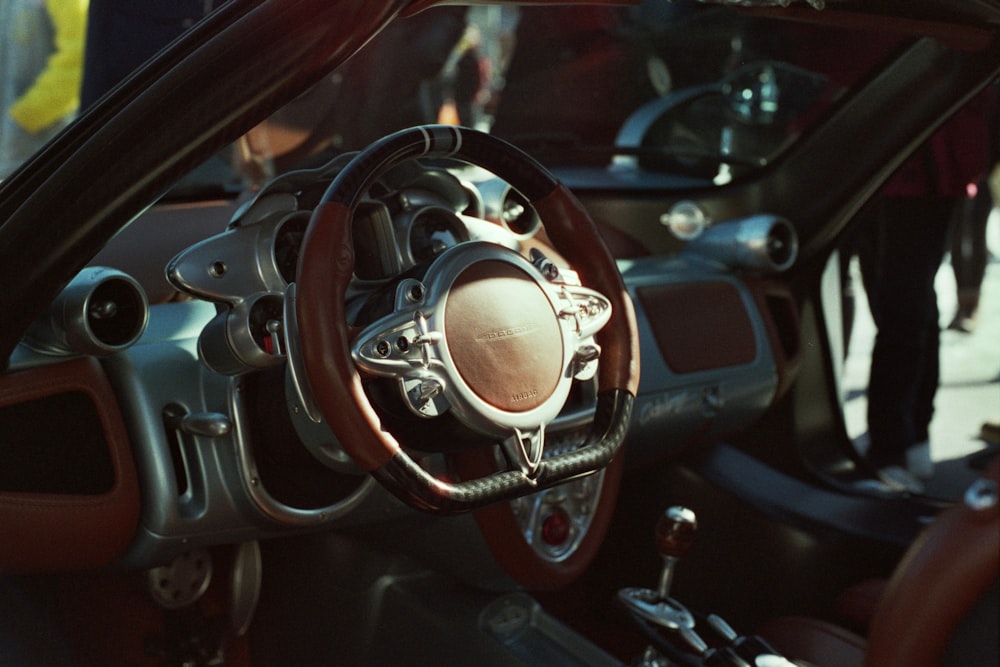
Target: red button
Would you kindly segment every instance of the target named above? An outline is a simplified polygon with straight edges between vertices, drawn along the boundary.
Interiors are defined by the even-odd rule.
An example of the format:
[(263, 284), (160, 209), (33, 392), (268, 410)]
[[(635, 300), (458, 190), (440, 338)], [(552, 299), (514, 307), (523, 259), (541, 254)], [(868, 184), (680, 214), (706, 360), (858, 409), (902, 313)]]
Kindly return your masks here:
[(542, 526), (542, 536), (545, 542), (553, 546), (560, 546), (564, 544), (569, 537), (571, 524), (569, 516), (562, 509), (557, 509), (544, 518)]

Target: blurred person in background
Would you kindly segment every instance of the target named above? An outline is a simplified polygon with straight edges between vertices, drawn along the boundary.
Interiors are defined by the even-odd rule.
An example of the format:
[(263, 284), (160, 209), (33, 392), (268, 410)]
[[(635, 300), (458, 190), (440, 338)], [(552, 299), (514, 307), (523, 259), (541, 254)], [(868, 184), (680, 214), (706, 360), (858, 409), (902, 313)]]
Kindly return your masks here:
[(0, 0), (0, 30), (4, 34), (0, 44), (0, 106), (4, 110), (0, 125), (0, 179), (5, 178), (65, 126), (74, 116), (79, 107), (88, 0)]
[(877, 333), (871, 357), (867, 415), (870, 443), (865, 456), (878, 471), (882, 482), (896, 488), (919, 493), (934, 471), (929, 433), (939, 381), (940, 327), (935, 278), (946, 254), (953, 211), (967, 196), (968, 188), (986, 174), (990, 163), (988, 118), (994, 101), (988, 90), (968, 103), (909, 158), (886, 185), (868, 210), (869, 216), (857, 228), (853, 240)]
[(956, 209), (954, 225), (951, 238), (950, 257), (956, 284), (957, 310), (949, 326), (950, 330), (971, 334), (975, 328), (980, 302), (981, 289), (990, 255), (987, 243), (987, 229), (990, 216), (997, 201), (990, 184), (991, 175), (1000, 174), (1000, 115), (995, 101), (1000, 91), (999, 79), (986, 94), (992, 96), (994, 100), (990, 108), (989, 129), (990, 164), (993, 169), (988, 173), (984, 172), (978, 180), (968, 186), (968, 196), (961, 201)]
[(90, 0), (87, 23), (87, 45), (81, 95), (81, 108), (87, 108), (156, 53), (210, 12), (217, 3), (210, 0)]

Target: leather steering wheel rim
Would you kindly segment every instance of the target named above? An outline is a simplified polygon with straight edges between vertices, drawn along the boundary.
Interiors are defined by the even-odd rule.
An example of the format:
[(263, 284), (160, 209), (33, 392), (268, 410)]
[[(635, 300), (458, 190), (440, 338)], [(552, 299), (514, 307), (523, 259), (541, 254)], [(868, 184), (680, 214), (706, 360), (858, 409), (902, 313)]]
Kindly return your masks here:
[[(311, 395), (347, 454), (401, 500), (415, 507), (444, 515), (467, 511), (543, 489), (604, 467), (618, 454), (625, 436), (638, 383), (638, 339), (633, 306), (621, 276), (592, 219), (568, 189), (535, 160), (507, 142), (479, 131), (450, 126), (420, 126), (389, 135), (358, 154), (332, 181), (310, 219), (302, 245), (297, 277), (295, 314), (304, 365)], [(598, 380), (598, 399), (592, 431), (581, 448), (543, 460), (536, 474), (529, 477), (516, 469), (462, 482), (451, 482), (436, 478), (420, 467), (380, 425), (380, 420), (365, 393), (350, 347), (353, 333), (347, 323), (345, 296), (353, 275), (354, 257), (351, 226), (354, 210), (369, 187), (391, 167), (415, 157), (455, 158), (487, 169), (519, 191), (534, 205), (556, 250), (576, 269), (583, 283), (606, 297), (611, 302), (611, 318), (597, 336), (602, 349)]]

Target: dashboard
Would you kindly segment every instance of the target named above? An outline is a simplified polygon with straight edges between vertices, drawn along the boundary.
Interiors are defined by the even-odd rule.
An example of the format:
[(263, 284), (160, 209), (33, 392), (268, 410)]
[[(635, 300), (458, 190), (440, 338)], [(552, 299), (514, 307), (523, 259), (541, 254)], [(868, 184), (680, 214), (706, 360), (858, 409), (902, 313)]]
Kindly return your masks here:
[[(328, 426), (317, 418), (302, 380), (288, 298), (312, 210), (341, 161), (281, 176), (234, 209), (225, 229), (189, 244), (165, 264), (172, 298), (149, 298), (160, 286), (133, 277), (127, 268), (89, 267), (17, 349), (0, 389), (0, 421), (6, 432), (34, 434), (7, 446), (8, 459), (21, 462), (0, 480), (0, 509), (6, 522), (30, 505), (32, 528), (21, 543), (2, 547), (0, 564), (15, 570), (52, 570), (116, 563), (132, 567), (162, 563), (196, 546), (253, 540), (270, 535), (381, 522), (413, 512), (382, 489), (346, 455)], [(641, 377), (624, 463), (636, 467), (741, 429), (762, 415), (787, 385), (798, 355), (797, 328), (791, 296), (733, 248), (788, 234), (787, 222), (770, 219), (731, 225), (752, 240), (707, 239), (674, 256), (621, 258), (618, 263), (636, 310), (642, 359)], [(488, 173), (447, 165), (410, 162), (383, 175), (360, 204), (352, 225), (356, 263), (346, 303), (352, 326), (361, 327), (390, 311), (400, 283), (420, 277), (429, 263), (450, 249), (469, 242), (483, 242), (521, 252), (542, 272), (556, 272), (572, 282), (576, 274), (548, 245), (541, 218), (524, 197)], [(571, 555), (592, 517), (605, 484), (603, 472), (511, 502), (514, 529), (544, 562), (558, 563)], [(373, 381), (366, 388), (386, 423), (406, 432), (406, 445), (419, 453), (421, 464), (442, 475), (452, 474), (447, 454), (461, 451), (482, 436), (452, 424), (425, 437), (428, 420), (414, 412), (390, 385)], [(547, 429), (547, 453), (578, 447), (594, 415), (595, 387), (592, 368), (577, 375), (563, 411)], [(150, 248), (170, 230), (140, 218), (132, 230)], [(39, 413), (71, 413), (75, 419), (35, 429)], [(101, 548), (76, 549), (83, 533)]]

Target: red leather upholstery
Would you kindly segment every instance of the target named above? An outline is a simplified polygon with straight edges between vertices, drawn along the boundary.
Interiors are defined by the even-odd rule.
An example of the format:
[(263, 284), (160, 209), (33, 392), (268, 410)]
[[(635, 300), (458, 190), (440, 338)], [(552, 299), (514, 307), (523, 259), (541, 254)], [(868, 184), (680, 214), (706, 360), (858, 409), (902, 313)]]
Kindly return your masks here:
[[(928, 527), (909, 549), (891, 577), (872, 622), (865, 667), (932, 667), (940, 664), (949, 640), (961, 620), (985, 593), (1000, 574), (1000, 504), (977, 510), (961, 502), (946, 511)], [(994, 460), (984, 477), (1000, 484), (1000, 460)]]
[(758, 630), (758, 634), (764, 637), (774, 648), (787, 657), (810, 662), (819, 667), (862, 667), (868, 642), (863, 637), (834, 624), (817, 619), (805, 617), (782, 617), (765, 622)]
[(888, 581), (884, 578), (874, 578), (861, 581), (853, 585), (841, 593), (835, 602), (835, 608), (838, 615), (847, 627), (863, 634), (867, 635), (876, 611), (885, 591)]
[[(872, 619), (867, 641), (855, 633), (816, 619), (794, 617), (774, 619), (759, 627), (759, 633), (788, 657), (807, 661), (821, 667), (934, 667), (940, 665), (952, 635), (962, 620), (1000, 575), (1000, 507), (997, 503), (977, 509), (961, 501), (942, 513), (915, 541), (907, 551), (888, 582), (866, 582), (855, 597), (847, 596), (847, 604), (857, 603), (858, 620), (863, 620), (865, 605), (884, 586)], [(1000, 457), (985, 470), (984, 479), (1000, 484)]]

